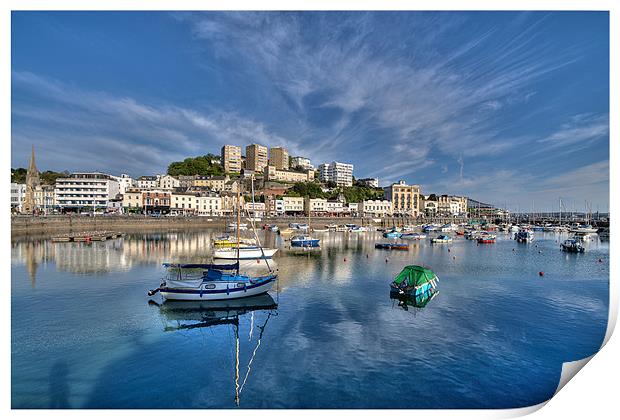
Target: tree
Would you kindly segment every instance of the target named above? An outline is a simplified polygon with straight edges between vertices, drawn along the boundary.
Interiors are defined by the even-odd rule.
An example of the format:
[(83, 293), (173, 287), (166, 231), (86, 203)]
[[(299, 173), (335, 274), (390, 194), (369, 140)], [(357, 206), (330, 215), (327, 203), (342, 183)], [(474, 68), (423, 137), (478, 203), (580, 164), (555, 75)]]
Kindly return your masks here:
[(22, 183), (22, 184), (26, 182), (27, 169), (23, 168), (14, 168), (16, 169), (11, 168), (11, 182), (14, 183)]
[(217, 163), (211, 163), (219, 157), (210, 153), (206, 155), (191, 158), (187, 158), (180, 162), (172, 162), (168, 167), (167, 173), (172, 176), (182, 176), (180, 175), (191, 176), (195, 175), (206, 176), (223, 175), (224, 171), (221, 165)]

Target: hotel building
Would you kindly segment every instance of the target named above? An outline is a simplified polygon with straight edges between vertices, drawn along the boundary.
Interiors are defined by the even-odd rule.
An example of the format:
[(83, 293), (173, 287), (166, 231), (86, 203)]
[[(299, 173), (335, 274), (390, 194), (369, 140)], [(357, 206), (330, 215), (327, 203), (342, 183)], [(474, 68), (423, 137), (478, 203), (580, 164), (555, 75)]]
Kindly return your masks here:
[(397, 183), (383, 189), (386, 200), (391, 201), (393, 214), (404, 216), (417, 217), (421, 214), (420, 211), (421, 202), (420, 195), (420, 185), (408, 185), (402, 180)]
[(95, 209), (106, 209), (108, 206), (108, 201), (115, 198), (119, 191), (119, 182), (113, 177), (106, 174), (96, 172), (94, 173), (74, 173), (66, 178), (59, 178), (56, 180), (55, 195), (57, 205), (62, 209), (71, 209), (78, 210), (84, 207), (90, 210)]

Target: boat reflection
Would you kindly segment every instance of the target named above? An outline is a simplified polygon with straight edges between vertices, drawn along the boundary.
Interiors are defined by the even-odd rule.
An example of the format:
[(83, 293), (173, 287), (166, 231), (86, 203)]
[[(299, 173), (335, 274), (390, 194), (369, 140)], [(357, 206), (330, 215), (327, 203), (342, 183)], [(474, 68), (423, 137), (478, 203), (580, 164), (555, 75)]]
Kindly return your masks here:
[[(250, 374), (253, 362), (261, 343), (265, 329), (270, 318), (277, 315), (277, 304), (269, 294), (265, 294), (244, 298), (216, 301), (174, 301), (168, 300), (161, 304), (153, 300), (149, 300), (149, 305), (157, 306), (164, 321), (164, 332), (170, 332), (212, 327), (218, 325), (231, 325), (235, 334), (235, 370), (234, 374), (235, 392), (234, 400), (236, 405), (240, 406), (240, 397)], [(255, 319), (261, 315), (265, 315), (264, 321), (256, 326), (259, 332), (242, 381), (240, 381), (240, 341), (239, 337), (240, 317), (250, 316), (249, 341), (253, 340), (255, 326)]]
[(390, 300), (391, 298), (394, 304), (406, 311), (409, 311), (410, 308), (419, 308), (417, 309), (425, 308), (430, 301), (434, 299), (439, 292), (435, 290), (429, 290), (428, 292), (415, 296), (401, 294), (394, 291), (390, 291)]

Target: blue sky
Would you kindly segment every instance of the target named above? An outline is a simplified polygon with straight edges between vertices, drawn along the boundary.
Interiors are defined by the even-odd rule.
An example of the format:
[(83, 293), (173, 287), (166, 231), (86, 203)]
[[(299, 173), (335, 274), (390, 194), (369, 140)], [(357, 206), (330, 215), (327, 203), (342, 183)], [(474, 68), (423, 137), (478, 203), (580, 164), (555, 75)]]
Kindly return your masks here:
[(74, 12), (12, 12), (12, 166), (27, 166), (31, 144), (35, 145), (40, 170), (94, 170), (135, 175), (164, 173), (169, 162), (220, 150), (222, 144), (286, 146), (292, 155), (308, 156), (315, 164), (336, 160), (355, 164), (355, 177), (378, 176), (382, 185), (402, 179), (421, 185), (424, 193), (462, 194), (516, 210), (557, 209), (558, 196), (570, 207), (583, 208), (586, 199), (594, 210), (607, 211), (609, 198), (609, 16), (601, 12), (332, 12), (268, 13)]

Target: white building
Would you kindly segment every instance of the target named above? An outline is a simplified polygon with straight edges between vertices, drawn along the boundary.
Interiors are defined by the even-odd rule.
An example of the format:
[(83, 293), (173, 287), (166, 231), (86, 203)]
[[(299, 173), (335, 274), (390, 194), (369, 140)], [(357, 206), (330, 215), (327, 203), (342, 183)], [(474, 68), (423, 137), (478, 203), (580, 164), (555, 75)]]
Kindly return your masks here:
[(221, 216), (223, 213), (222, 199), (220, 196), (213, 194), (202, 194), (196, 197), (197, 213), (202, 216)]
[(306, 214), (315, 215), (324, 215), (327, 211), (327, 200), (319, 198), (309, 199), (311, 198), (305, 198), (305, 206), (304, 210)]
[(365, 200), (362, 204), (363, 212), (365, 216), (382, 217), (392, 215), (392, 202), (388, 200)]
[(159, 186), (159, 180), (157, 176), (140, 176), (136, 181), (135, 186), (140, 189), (147, 189), (145, 190), (157, 189)]
[(115, 177), (106, 174), (95, 172), (97, 173), (74, 173), (66, 178), (57, 178), (54, 192), (57, 205), (62, 209), (69, 209), (78, 210), (82, 208), (87, 211), (91, 211), (95, 209), (106, 209), (108, 206), (108, 201), (114, 199), (119, 192), (119, 184)]
[(362, 184), (370, 187), (377, 188), (379, 187), (379, 182), (378, 178), (364, 178), (362, 179), (358, 179), (357, 181)]
[(167, 190), (172, 190), (172, 189), (180, 187), (180, 181), (176, 178), (175, 178), (170, 175), (166, 174), (167, 175), (159, 176), (158, 179), (158, 186), (160, 189)]
[(11, 209), (21, 213), (22, 205), (24, 201), (26, 190), (26, 184), (15, 183), (11, 183)]
[(353, 165), (333, 161), (335, 162), (321, 164), (319, 167), (319, 179), (323, 182), (334, 182), (337, 186), (350, 187), (353, 183), (352, 179), (353, 175)]
[(291, 168), (301, 167), (302, 169), (307, 170), (312, 170), (315, 168), (314, 167), (311, 163), (310, 159), (304, 157), (298, 156), (296, 157), (292, 157), (291, 160)]
[(256, 202), (254, 203), (250, 202), (246, 202), (245, 204), (245, 208), (249, 213), (251, 216), (256, 217), (264, 217), (265, 215), (265, 210), (266, 208), (265, 203), (261, 202)]
[(304, 204), (305, 200), (304, 197), (293, 197), (283, 196), (284, 212), (286, 214), (293, 214), (300, 213), (304, 211)]
[(117, 180), (119, 184), (119, 193), (124, 195), (126, 191), (136, 186), (136, 181), (131, 177), (127, 174), (122, 174), (118, 177), (114, 176), (113, 178)]
[(200, 203), (197, 193), (187, 193), (175, 192), (171, 194), (170, 207), (170, 212), (173, 214), (192, 214), (198, 212), (198, 207)]
[(330, 214), (338, 214), (343, 213), (344, 210), (344, 206), (342, 202), (337, 200), (331, 200), (326, 202), (326, 212)]

